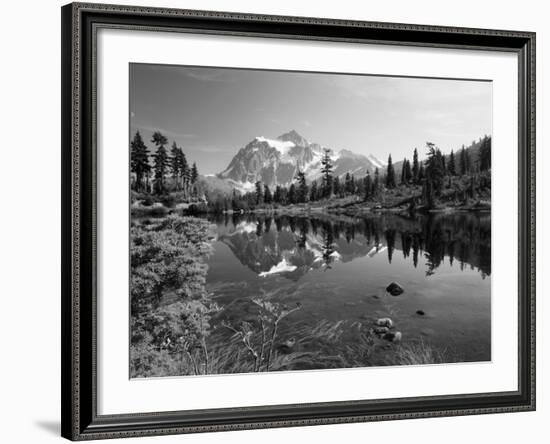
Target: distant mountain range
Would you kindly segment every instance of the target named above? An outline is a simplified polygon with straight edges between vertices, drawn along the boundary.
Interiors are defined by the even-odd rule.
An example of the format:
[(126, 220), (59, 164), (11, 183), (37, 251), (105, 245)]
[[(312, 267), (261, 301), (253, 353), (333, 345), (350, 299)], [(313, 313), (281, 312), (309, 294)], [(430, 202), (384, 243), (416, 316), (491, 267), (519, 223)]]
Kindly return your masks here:
[(278, 185), (289, 186), (294, 180), (298, 171), (303, 171), (310, 182), (321, 178), (321, 160), (327, 148), (333, 163), (333, 174), (343, 176), (347, 173), (360, 177), (364, 176), (368, 172), (373, 173), (376, 168), (385, 168), (386, 164), (372, 155), (366, 156), (343, 149), (338, 151), (310, 142), (295, 131), (292, 130), (274, 139), (270, 139), (263, 137), (257, 137), (238, 151), (225, 170), (214, 176), (206, 176), (205, 180), (210, 187), (219, 190), (236, 188), (241, 191), (249, 191), (253, 189), (256, 182), (260, 181), (272, 188)]
[[(309, 141), (293, 129), (274, 139), (263, 137), (256, 137), (237, 152), (225, 170), (218, 174), (205, 176), (201, 179), (205, 188), (211, 192), (228, 194), (235, 190), (242, 192), (253, 191), (255, 183), (259, 181), (273, 189), (276, 185), (289, 186), (295, 179), (298, 171), (304, 171), (308, 182), (321, 179), (321, 159), (327, 149), (333, 163), (333, 174), (342, 177), (349, 173), (357, 177), (364, 177), (369, 171), (372, 175), (377, 167), (381, 174), (385, 174), (387, 163), (378, 159), (371, 154), (367, 155), (358, 154), (346, 149), (335, 150)], [(481, 139), (466, 146), (472, 165), (478, 161)], [(398, 159), (393, 159), (396, 176), (400, 177), (403, 161)], [(425, 157), (421, 147), (418, 156)], [(460, 149), (454, 151), (458, 157)], [(409, 158), (412, 162), (412, 149)], [(448, 159), (449, 155), (444, 156)]]

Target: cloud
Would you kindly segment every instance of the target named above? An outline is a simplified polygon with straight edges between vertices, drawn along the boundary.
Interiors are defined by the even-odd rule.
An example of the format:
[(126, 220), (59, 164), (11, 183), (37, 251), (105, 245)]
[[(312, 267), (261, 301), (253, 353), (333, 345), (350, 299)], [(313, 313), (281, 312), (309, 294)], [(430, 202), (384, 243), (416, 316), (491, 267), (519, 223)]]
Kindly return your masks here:
[(183, 133), (167, 129), (160, 126), (149, 125), (137, 124), (132, 125), (138, 129), (142, 131), (146, 131), (153, 132), (160, 131), (164, 135), (170, 138), (187, 139), (193, 139), (198, 137), (197, 135), (190, 133)]

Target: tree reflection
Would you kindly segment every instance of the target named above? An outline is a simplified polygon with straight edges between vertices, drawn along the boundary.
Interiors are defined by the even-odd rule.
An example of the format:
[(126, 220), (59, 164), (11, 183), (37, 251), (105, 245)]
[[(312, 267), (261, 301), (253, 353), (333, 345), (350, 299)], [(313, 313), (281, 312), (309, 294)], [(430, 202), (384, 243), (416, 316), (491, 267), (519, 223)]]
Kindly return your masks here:
[[(294, 261), (304, 266), (304, 272), (315, 267), (315, 258), (321, 259), (324, 269), (331, 269), (336, 258), (347, 261), (373, 254), (387, 246), (387, 259), (389, 264), (396, 260), (395, 250), (402, 250), (402, 260), (410, 261), (417, 269), (420, 255), (425, 259), (425, 272), (427, 276), (433, 275), (447, 257), (449, 266), (457, 266), (462, 270), (467, 266), (480, 272), (483, 278), (491, 274), (491, 214), (476, 213), (418, 215), (407, 218), (394, 215), (376, 215), (360, 218), (324, 216), (314, 217), (280, 215), (258, 216), (250, 214), (232, 214), (231, 221), (233, 226), (226, 230), (229, 234), (220, 240), (232, 239), (227, 243), (242, 263), (257, 271), (266, 271), (263, 267), (271, 267), (281, 261), (283, 257), (292, 258), (295, 253)], [(228, 216), (223, 216), (217, 223), (228, 224)], [(242, 231), (243, 225), (251, 228)], [(276, 231), (271, 230), (273, 223)]]

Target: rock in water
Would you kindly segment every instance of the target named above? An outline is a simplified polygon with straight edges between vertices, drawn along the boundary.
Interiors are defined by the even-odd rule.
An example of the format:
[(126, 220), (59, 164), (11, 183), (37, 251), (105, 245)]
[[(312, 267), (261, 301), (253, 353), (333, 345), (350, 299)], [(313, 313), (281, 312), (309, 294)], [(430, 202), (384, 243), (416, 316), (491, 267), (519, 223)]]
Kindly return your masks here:
[(402, 337), (402, 333), (398, 331), (399, 332), (392, 333), (394, 332), (389, 332), (384, 335), (382, 338), (391, 342), (398, 342), (400, 341)]
[(389, 318), (381, 318), (376, 321), (376, 325), (380, 327), (384, 327), (391, 328), (393, 327), (393, 321)]
[(404, 291), (403, 287), (395, 281), (391, 283), (386, 287), (386, 291), (392, 295), (393, 296), (397, 296), (403, 293)]

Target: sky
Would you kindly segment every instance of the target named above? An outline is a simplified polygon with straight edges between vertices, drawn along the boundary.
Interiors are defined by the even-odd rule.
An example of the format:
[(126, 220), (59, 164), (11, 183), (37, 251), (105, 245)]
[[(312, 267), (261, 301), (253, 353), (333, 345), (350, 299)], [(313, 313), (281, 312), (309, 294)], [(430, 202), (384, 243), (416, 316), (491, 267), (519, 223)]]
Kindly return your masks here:
[(445, 154), (492, 132), (492, 82), (482, 81), (338, 74), (141, 64), (130, 64), (130, 138), (139, 130), (151, 152), (155, 146), (150, 142), (153, 131), (160, 130), (169, 140), (170, 146), (174, 140), (184, 151), (190, 162), (196, 162), (201, 174), (215, 174), (224, 170), (238, 150), (258, 136), (273, 138), (294, 129), (308, 140), (336, 150), (345, 149), (365, 155), (372, 154), (385, 162), (391, 153), (393, 162), (411, 157), (415, 146), (423, 158), (427, 141), (435, 143)]

